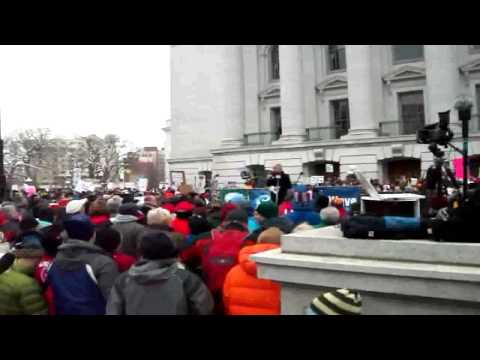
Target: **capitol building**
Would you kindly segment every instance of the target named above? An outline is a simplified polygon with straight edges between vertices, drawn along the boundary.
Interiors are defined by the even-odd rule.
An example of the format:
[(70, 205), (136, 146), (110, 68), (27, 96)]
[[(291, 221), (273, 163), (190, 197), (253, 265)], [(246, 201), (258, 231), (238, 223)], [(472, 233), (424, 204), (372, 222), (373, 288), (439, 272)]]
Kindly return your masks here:
[[(470, 149), (472, 170), (477, 176), (480, 159), (480, 45), (172, 45), (171, 53), (171, 118), (164, 130), (167, 134), (168, 168), (170, 172), (183, 172), (188, 183), (195, 184), (200, 177), (211, 179), (216, 176), (221, 184), (243, 182), (240, 176), (242, 170), (249, 169), (261, 178), (275, 163), (281, 163), (294, 182), (299, 174), (344, 177), (353, 164), (369, 178), (391, 183), (402, 176), (418, 178), (424, 176), (433, 159), (427, 145), (416, 144), (415, 132), (426, 125), (437, 122), (439, 112), (451, 110), (451, 128), (457, 135), (453, 142), (461, 147), (461, 132), (456, 111), (452, 108), (459, 95), (468, 95), (474, 102), (470, 127)], [(448, 149), (447, 158), (451, 160), (458, 156)]]

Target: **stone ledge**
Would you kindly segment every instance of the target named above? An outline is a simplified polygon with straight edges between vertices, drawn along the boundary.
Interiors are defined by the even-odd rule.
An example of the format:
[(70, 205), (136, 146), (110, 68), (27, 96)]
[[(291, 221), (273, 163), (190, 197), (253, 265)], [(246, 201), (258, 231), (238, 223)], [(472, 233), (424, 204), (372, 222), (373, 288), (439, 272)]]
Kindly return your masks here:
[(480, 303), (480, 268), (475, 267), (412, 263), (357, 259), (314, 256), (281, 253), (280, 249), (252, 255), (258, 265), (258, 274), (260, 278), (270, 279), (282, 283), (317, 287), (338, 288), (344, 287), (364, 291), (390, 295), (398, 295), (471, 302)]
[(405, 240), (349, 239), (344, 237), (339, 227), (333, 227), (311, 230), (300, 233), (282, 236), (282, 248), (284, 253), (325, 255), (332, 256), (399, 261), (431, 263), (439, 264), (468, 265), (480, 266), (480, 243), (442, 243), (426, 240)]

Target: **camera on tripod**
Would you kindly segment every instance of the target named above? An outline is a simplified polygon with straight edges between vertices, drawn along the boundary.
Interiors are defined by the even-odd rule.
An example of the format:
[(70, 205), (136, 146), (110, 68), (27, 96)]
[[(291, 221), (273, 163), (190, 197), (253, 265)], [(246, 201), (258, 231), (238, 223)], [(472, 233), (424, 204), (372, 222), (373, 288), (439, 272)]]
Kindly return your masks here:
[(450, 111), (439, 112), (439, 122), (437, 123), (425, 126), (423, 129), (417, 131), (417, 143), (422, 144), (432, 144), (440, 145), (446, 147), (452, 139), (455, 136), (449, 127), (450, 121)]

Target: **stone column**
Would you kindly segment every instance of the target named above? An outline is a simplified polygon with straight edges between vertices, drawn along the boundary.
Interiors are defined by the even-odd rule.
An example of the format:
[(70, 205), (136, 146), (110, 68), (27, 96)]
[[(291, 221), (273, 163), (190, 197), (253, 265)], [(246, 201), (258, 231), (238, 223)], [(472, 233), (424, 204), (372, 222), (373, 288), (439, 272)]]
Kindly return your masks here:
[[(460, 75), (456, 57), (456, 45), (424, 45), (424, 51), (426, 68), (427, 88), (428, 92), (426, 98), (430, 110), (428, 119), (426, 119), (426, 123), (433, 123), (438, 122), (438, 113), (451, 110), (450, 119), (452, 123), (458, 122), (458, 117), (457, 113), (453, 108), (456, 99), (460, 94)], [(452, 127), (452, 130), (457, 130), (456, 127)]]
[(279, 45), (280, 75), (281, 116), (282, 118), (282, 135), (278, 142), (280, 143), (287, 142), (299, 142), (304, 140), (306, 132), (305, 127), (305, 116), (303, 92), (301, 47), (298, 45)]
[[(224, 92), (226, 101), (225, 116), (224, 120), (225, 128), (225, 136), (222, 140), (222, 147), (235, 147), (243, 145), (245, 109), (244, 96), (243, 60), (242, 45), (225, 45), (225, 61), (223, 69), (224, 77)], [(197, 134), (203, 136), (206, 134)]]
[(245, 134), (247, 134), (251, 137), (253, 137), (253, 141), (259, 139), (260, 126), (259, 111), (259, 100), (258, 96), (259, 92), (258, 65), (258, 58), (257, 45), (243, 45), (244, 82), (245, 117)]
[(377, 136), (378, 130), (378, 120), (379, 112), (377, 108), (379, 100), (375, 97), (380, 93), (375, 88), (381, 86), (381, 77), (376, 78), (376, 72), (373, 68), (373, 60), (372, 56), (373, 50), (372, 45), (346, 45), (346, 56), (348, 83), (348, 94), (350, 118), (350, 129), (348, 134), (344, 138), (360, 137), (365, 138)]

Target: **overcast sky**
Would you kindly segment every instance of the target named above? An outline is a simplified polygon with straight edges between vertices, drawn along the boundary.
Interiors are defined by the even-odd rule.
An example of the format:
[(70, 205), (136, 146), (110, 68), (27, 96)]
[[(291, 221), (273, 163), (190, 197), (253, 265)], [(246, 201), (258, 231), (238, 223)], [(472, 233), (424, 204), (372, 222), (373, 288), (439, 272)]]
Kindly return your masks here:
[(164, 146), (164, 135), (161, 129), (170, 115), (170, 46), (100, 46), (0, 46), (0, 107), (2, 122), (2, 135), (6, 136), (19, 129), (36, 128), (50, 128), (54, 134), (68, 136), (95, 134), (102, 136), (109, 133), (113, 133), (138, 146)]

